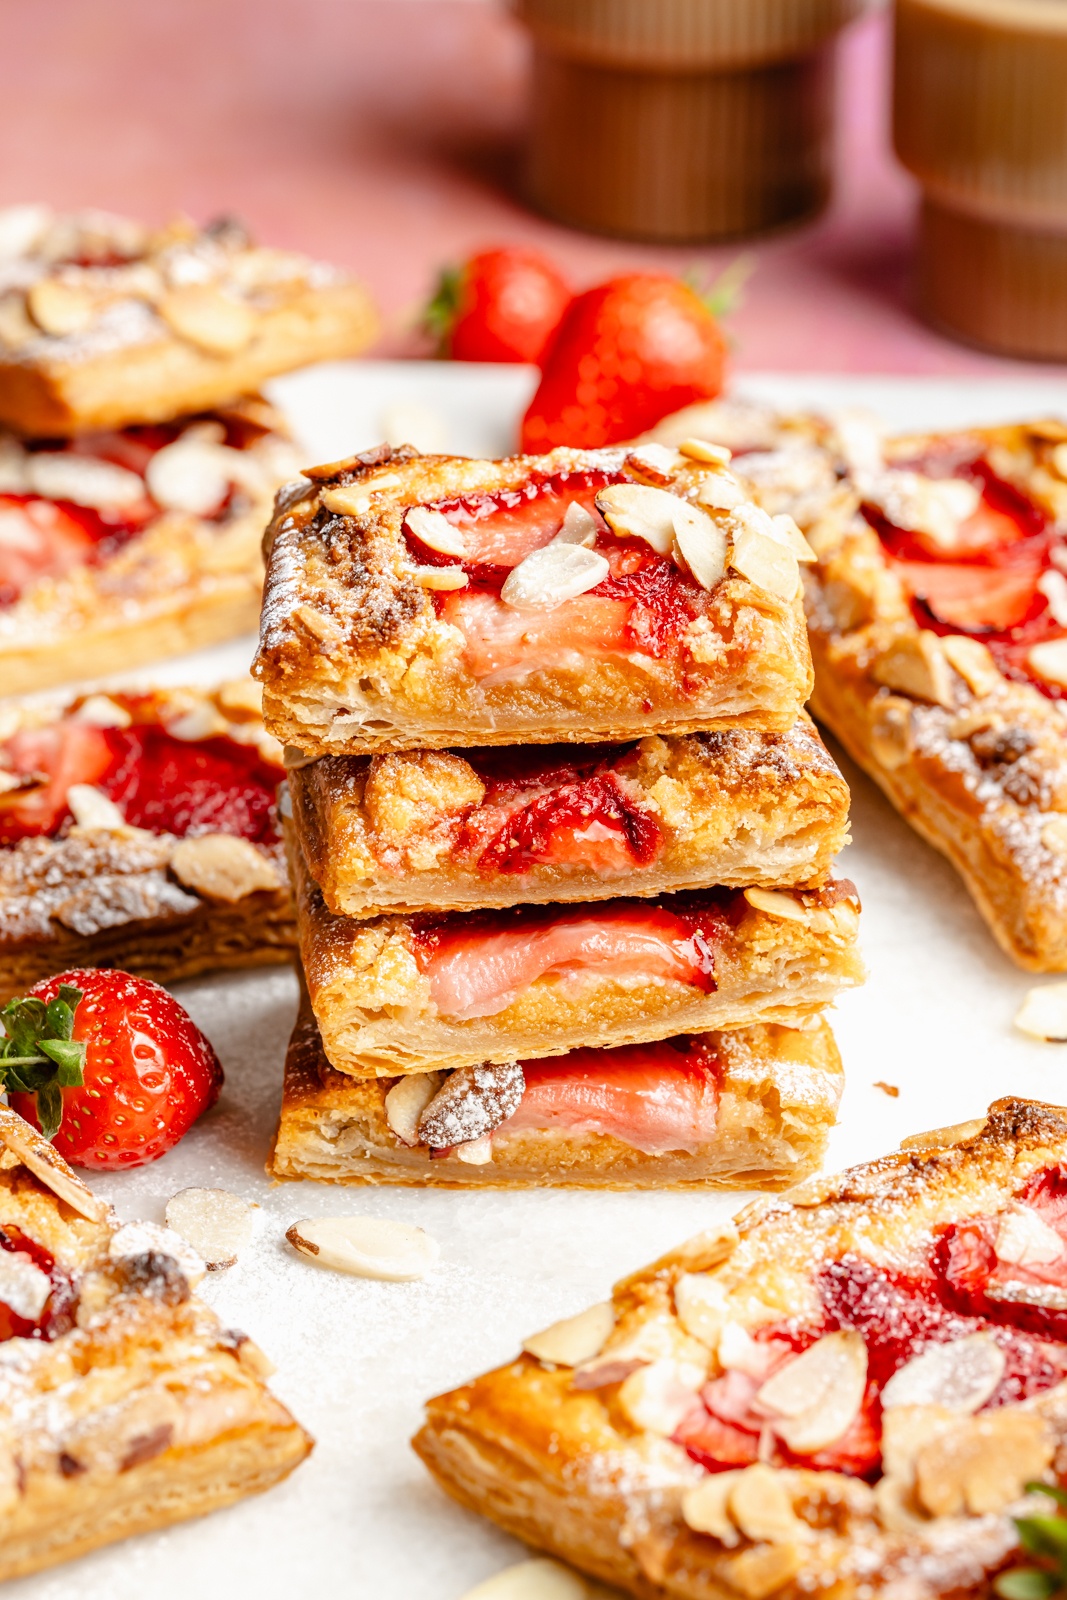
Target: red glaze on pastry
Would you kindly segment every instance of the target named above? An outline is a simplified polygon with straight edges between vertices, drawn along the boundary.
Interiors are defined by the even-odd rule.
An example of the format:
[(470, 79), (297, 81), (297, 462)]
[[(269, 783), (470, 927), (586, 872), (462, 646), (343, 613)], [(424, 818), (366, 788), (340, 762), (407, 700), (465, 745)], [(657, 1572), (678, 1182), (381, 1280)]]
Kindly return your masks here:
[(487, 787), (480, 805), (467, 816), (453, 852), (460, 859), (474, 857), (480, 870), (490, 874), (522, 874), (541, 864), (578, 867), (604, 876), (650, 866), (661, 853), (663, 838), (656, 816), (633, 799), (620, 779), (636, 746), (535, 747), (527, 751), (463, 752)]
[(982, 498), (976, 511), (959, 525), (951, 554), (926, 535), (896, 528), (877, 506), (865, 505), (864, 516), (878, 534), (912, 602), (912, 611), (919, 625), (940, 634), (962, 633), (980, 639), (991, 651), (1000, 670), (1011, 679), (1030, 683), (1051, 698), (1061, 698), (1067, 691), (1036, 676), (1027, 664), (1027, 652), (1036, 644), (1067, 635), (1067, 629), (1057, 621), (1038, 583), (1044, 571), (1059, 569), (1051, 554), (1057, 549), (1067, 558), (1067, 545), (1057, 539), (1045, 512), (1016, 488), (998, 476), (983, 457), (960, 462), (951, 452), (943, 452), (907, 466), (934, 479), (948, 475), (968, 480), (981, 490)]
[[(1017, 1402), (1047, 1390), (1067, 1378), (1067, 1171), (1057, 1167), (1033, 1176), (1013, 1205), (1027, 1207), (1064, 1242), (1059, 1256), (1033, 1267), (998, 1260), (996, 1242), (1002, 1216), (969, 1219), (940, 1230), (924, 1269), (905, 1275), (849, 1254), (821, 1269), (817, 1287), (824, 1314), (818, 1322), (770, 1324), (757, 1328), (752, 1336), (765, 1358), (757, 1371), (730, 1370), (709, 1382), (673, 1437), (710, 1472), (769, 1458), (782, 1465), (808, 1465), (866, 1477), (876, 1472), (880, 1463), (881, 1391), (895, 1373), (922, 1350), (981, 1332), (989, 1333), (1006, 1359), (1003, 1375), (981, 1412)], [(768, 1433), (768, 1419), (756, 1402), (757, 1390), (784, 1362), (829, 1332), (852, 1329), (862, 1334), (868, 1353), (868, 1384), (862, 1407), (849, 1431), (829, 1448), (807, 1458), (795, 1457)]]
[(679, 1038), (668, 1042), (611, 1049), (580, 1049), (564, 1057), (522, 1061), (526, 1087), (518, 1110), (495, 1131), (497, 1137), (527, 1129), (548, 1129), (571, 1135), (594, 1134), (610, 1136), (651, 1156), (681, 1149), (692, 1154), (714, 1137), (717, 1128), (720, 1069), (716, 1056), (699, 1037)]
[[(466, 589), (433, 593), (438, 616), (459, 629), (467, 640), (463, 661), (474, 677), (498, 681), (559, 664), (560, 652), (577, 651), (599, 660), (626, 651), (663, 659), (679, 652), (681, 635), (698, 614), (699, 589), (669, 560), (640, 539), (623, 539), (611, 534), (596, 512), (593, 498), (602, 487), (625, 480), (622, 474), (590, 471), (531, 478), (523, 488), (440, 502), (430, 508), (441, 513), (462, 532), (468, 553), (462, 562), (428, 548), (406, 527), (410, 549), (421, 565), (462, 566), (469, 580)], [(569, 505), (577, 503), (596, 517), (600, 530), (592, 547), (610, 563), (610, 575), (588, 592), (544, 610), (514, 609), (498, 597), (509, 572), (528, 555), (551, 542), (559, 532)]]
[(52, 1280), (52, 1290), (39, 1318), (34, 1322), (28, 1321), (0, 1299), (0, 1343), (16, 1337), (50, 1341), (73, 1328), (77, 1294), (71, 1276), (57, 1265), (53, 1256), (14, 1225), (7, 1224), (0, 1228), (0, 1250), (28, 1257), (31, 1263)]
[(560, 978), (588, 973), (610, 978), (635, 975), (690, 985), (707, 994), (715, 990), (714, 951), (732, 895), (678, 896), (678, 912), (638, 900), (609, 901), (602, 908), (509, 910), (415, 920), (415, 961), (429, 979), (432, 999), (441, 1014), (461, 1020), (492, 1015), (505, 1009), (538, 979), (550, 975)]
[(14, 843), (20, 838), (55, 835), (70, 818), (66, 795), (73, 784), (91, 784), (119, 805), (127, 825), (180, 836), (191, 833), (224, 832), (262, 843), (276, 842), (275, 793), (282, 771), (261, 757), (256, 748), (222, 737), (194, 740), (179, 739), (153, 720), (153, 697), (113, 696), (135, 719), (129, 728), (101, 728), (69, 716), (40, 728), (22, 730), (0, 748), (0, 768), (29, 777), (42, 774), (46, 781), (25, 788), (0, 791), (0, 845)]

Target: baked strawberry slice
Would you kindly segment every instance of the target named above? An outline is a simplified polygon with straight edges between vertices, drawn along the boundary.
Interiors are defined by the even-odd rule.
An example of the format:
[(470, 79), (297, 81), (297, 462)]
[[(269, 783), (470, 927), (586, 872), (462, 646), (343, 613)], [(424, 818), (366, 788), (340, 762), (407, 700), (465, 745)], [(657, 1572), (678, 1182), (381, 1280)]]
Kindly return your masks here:
[(1040, 572), (1039, 566), (999, 567), (960, 563), (893, 561), (892, 566), (913, 598), (923, 601), (939, 622), (968, 631), (1005, 631), (1024, 621), (1033, 601)]
[(541, 864), (583, 868), (605, 876), (651, 865), (659, 853), (663, 836), (654, 814), (634, 802), (613, 772), (594, 774), (578, 782), (562, 784), (509, 814), (478, 856), (478, 869), (489, 873), (522, 874)]
[(113, 753), (107, 730), (71, 719), (63, 719), (36, 729), (21, 730), (0, 748), (0, 778), (22, 780), (13, 787), (0, 789), (0, 843), (11, 844), (22, 838), (53, 835), (68, 813), (67, 794), (74, 784), (97, 785), (112, 765)]
[(0, 1041), (0, 1076), (14, 1110), (41, 1129), (70, 1164), (97, 1170), (123, 1170), (153, 1161), (173, 1147), (218, 1097), (224, 1076), (213, 1048), (176, 999), (152, 981), (115, 970), (75, 969), (35, 985), (24, 999), (10, 1001), (0, 1014), (5, 1032)]
[(59, 578), (92, 558), (96, 542), (82, 521), (56, 503), (26, 495), (1, 495), (0, 500), (0, 604), (12, 604), (33, 583), (45, 577)]

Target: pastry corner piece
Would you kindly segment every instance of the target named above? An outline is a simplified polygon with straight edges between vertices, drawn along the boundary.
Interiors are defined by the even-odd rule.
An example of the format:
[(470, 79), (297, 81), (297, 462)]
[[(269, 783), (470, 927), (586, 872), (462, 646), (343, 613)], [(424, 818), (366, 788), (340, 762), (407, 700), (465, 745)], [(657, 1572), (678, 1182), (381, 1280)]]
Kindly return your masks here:
[(691, 1036), (630, 1048), (575, 1051), (569, 1056), (398, 1078), (355, 1079), (330, 1068), (306, 995), (288, 1051), (281, 1116), (268, 1169), (273, 1177), (351, 1183), (473, 1188), (539, 1186), (626, 1188), (782, 1186), (814, 1170), (822, 1156), (844, 1084), (840, 1058), (827, 1022), (802, 1031), (767, 1025), (726, 1033)]
[(256, 245), (238, 220), (224, 217), (202, 228), (182, 218), (159, 230), (100, 210), (57, 214), (41, 204), (0, 209), (0, 421), (27, 436), (50, 437), (157, 421), (227, 403), (275, 375), (310, 362), (358, 354), (377, 333), (377, 319), (366, 290), (340, 270), (291, 252)]
[(305, 1458), (313, 1442), (263, 1382), (271, 1364), (249, 1337), (226, 1328), (192, 1293), (204, 1266), (178, 1236), (154, 1224), (119, 1224), (113, 1214), (27, 1122), (5, 1107), (0, 1110), (0, 1580), (30, 1573), (122, 1538), (206, 1513), (274, 1485)]
[(446, 1492), (524, 1540), (643, 1600), (761, 1600), (830, 1591), (921, 1600), (985, 1590), (992, 1575), (1021, 1558), (1015, 1518), (1055, 1509), (1035, 1484), (1061, 1485), (1067, 1456), (1067, 1110), (1006, 1098), (975, 1122), (907, 1141), (899, 1152), (751, 1206), (724, 1228), (712, 1229), (617, 1285), (611, 1300), (532, 1336), (516, 1360), (430, 1402), (414, 1447)]
[(579, 742), (640, 737), (651, 725), (664, 734), (733, 727), (785, 730), (795, 722), (811, 688), (810, 661), (800, 602), (799, 562), (811, 556), (791, 517), (769, 515), (751, 502), (713, 448), (689, 442), (690, 453), (658, 446), (479, 461), (385, 447), (314, 469), (281, 492), (268, 536), (268, 572), (255, 674), (263, 680), (265, 713), (271, 733), (306, 756), (486, 744)]

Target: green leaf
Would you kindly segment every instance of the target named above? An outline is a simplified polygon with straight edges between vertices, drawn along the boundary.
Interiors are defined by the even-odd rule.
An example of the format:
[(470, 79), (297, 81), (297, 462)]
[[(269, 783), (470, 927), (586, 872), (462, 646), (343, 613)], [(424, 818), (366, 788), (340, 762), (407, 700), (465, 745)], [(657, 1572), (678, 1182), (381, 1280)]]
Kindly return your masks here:
[(53, 1081), (44, 1085), (38, 1090), (36, 1103), (38, 1120), (44, 1139), (52, 1141), (62, 1121), (63, 1107), (62, 1095), (57, 1084)]
[(1057, 1515), (1042, 1516), (1037, 1515), (1015, 1519), (1021, 1546), (1032, 1554), (1049, 1556), (1064, 1561), (1067, 1556), (1067, 1518)]
[(1053, 1574), (1034, 1568), (1020, 1567), (999, 1574), (993, 1581), (994, 1591), (1004, 1600), (1047, 1600), (1060, 1587)]
[(41, 1040), (40, 1048), (57, 1066), (56, 1082), (62, 1087), (81, 1087), (84, 1082), (83, 1072), (86, 1049), (86, 1043), (68, 1039)]

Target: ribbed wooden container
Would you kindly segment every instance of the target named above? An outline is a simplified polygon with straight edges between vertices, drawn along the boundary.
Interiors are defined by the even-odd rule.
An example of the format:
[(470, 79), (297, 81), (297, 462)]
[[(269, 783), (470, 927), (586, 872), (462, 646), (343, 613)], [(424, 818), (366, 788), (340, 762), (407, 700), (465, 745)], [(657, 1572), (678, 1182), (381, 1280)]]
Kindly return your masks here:
[(514, 8), (534, 38), (534, 65), (527, 168), (529, 197), (542, 209), (574, 226), (628, 237), (675, 242), (705, 240), (754, 233), (813, 214), (824, 204), (830, 191), (833, 119), (833, 53), (836, 34), (869, 0), (513, 0)]
[(919, 259), (919, 289), (924, 314), (951, 333), (1003, 353), (1048, 359), (1067, 360), (1067, 4), (1062, 0), (897, 0), (894, 99), (894, 138), (898, 156), (923, 186)]

